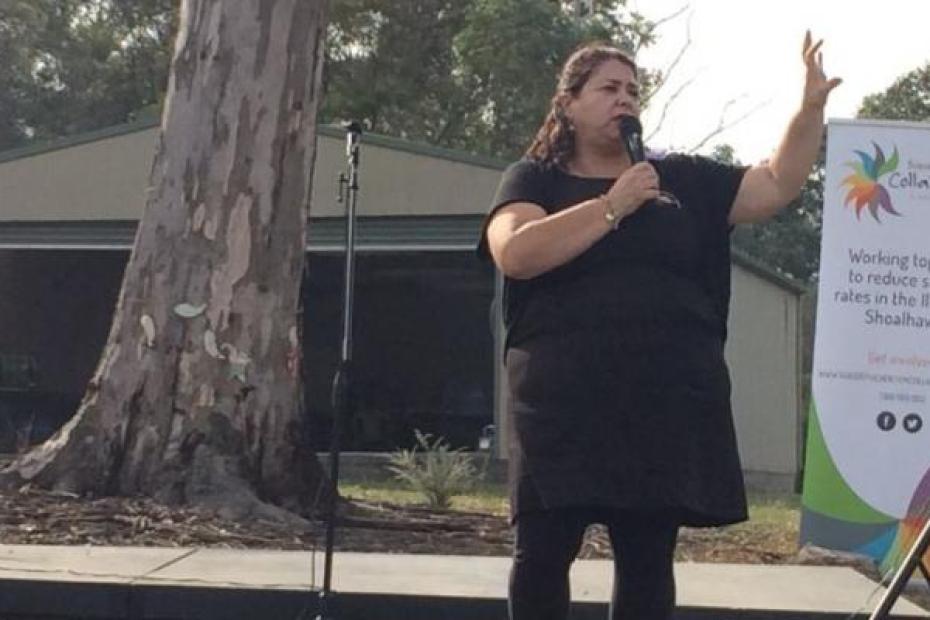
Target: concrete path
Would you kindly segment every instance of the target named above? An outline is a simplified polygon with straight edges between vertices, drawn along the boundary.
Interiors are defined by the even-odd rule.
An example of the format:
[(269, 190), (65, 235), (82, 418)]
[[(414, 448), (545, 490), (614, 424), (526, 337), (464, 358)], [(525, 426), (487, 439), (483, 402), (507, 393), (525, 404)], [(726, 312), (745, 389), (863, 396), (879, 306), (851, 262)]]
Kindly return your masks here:
[[(313, 605), (322, 582), (322, 553), (286, 551), (9, 545), (0, 547), (0, 618), (79, 612), (89, 618), (121, 617), (121, 604), (132, 610), (122, 617), (157, 618), (212, 617), (210, 608), (218, 610), (218, 618), (282, 616), (248, 616), (246, 599), (263, 608), (256, 600), (272, 601), (274, 592), (290, 597), (292, 604)], [(334, 588), (341, 602), (354, 601), (350, 607), (367, 620), (403, 613), (403, 618), (411, 617), (409, 609), (432, 607), (431, 618), (503, 617), (509, 559), (496, 557), (339, 553), (334, 559)], [(680, 618), (828, 618), (867, 617), (882, 595), (875, 584), (851, 569), (837, 567), (741, 565), (684, 563), (676, 565)], [(603, 617), (604, 603), (609, 599), (611, 564), (605, 561), (577, 561), (572, 572), (573, 601), (577, 601), (575, 617)], [(902, 599), (895, 609), (895, 618), (930, 618), (929, 613)], [(388, 612), (389, 602), (405, 601), (408, 611)], [(187, 598), (168, 605), (172, 593), (186, 593)], [(469, 600), (484, 606), (482, 611), (466, 610)], [(238, 601), (240, 616), (228, 601)]]

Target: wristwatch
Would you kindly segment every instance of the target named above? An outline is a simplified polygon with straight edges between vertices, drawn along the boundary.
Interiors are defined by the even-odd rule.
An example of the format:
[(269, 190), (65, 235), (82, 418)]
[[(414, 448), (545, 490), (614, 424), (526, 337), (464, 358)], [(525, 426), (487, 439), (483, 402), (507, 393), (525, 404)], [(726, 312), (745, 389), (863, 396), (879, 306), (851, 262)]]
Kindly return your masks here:
[(620, 214), (615, 211), (610, 201), (604, 193), (598, 197), (602, 201), (604, 209), (604, 216), (612, 230), (616, 230), (618, 227), (622, 218)]

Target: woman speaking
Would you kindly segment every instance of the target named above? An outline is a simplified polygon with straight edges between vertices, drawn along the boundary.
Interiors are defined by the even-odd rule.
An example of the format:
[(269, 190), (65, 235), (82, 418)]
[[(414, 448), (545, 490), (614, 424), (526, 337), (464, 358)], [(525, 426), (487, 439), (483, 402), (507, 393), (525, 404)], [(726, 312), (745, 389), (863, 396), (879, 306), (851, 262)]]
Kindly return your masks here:
[(745, 496), (730, 407), (730, 385), (724, 354), (730, 285), (729, 232), (732, 224), (767, 220), (797, 196), (821, 147), (824, 103), (839, 80), (825, 78), (819, 47), (807, 33), (802, 49), (807, 76), (800, 105), (770, 160), (748, 168), (728, 166), (702, 157), (674, 155), (644, 161), (626, 145), (635, 143), (639, 93), (636, 64), (620, 50), (596, 43), (574, 51), (563, 67), (549, 113), (524, 158), (505, 171), (485, 225), (478, 252), (490, 257), (505, 277), (503, 310), (506, 329), (505, 358), (509, 389), (511, 515), (516, 535), (510, 586), (511, 620), (565, 620), (570, 602), (568, 574), (588, 523), (604, 523), (614, 551), (615, 573), (610, 619), (664, 620), (672, 617), (675, 593), (672, 564), (679, 526), (714, 526), (746, 520)]

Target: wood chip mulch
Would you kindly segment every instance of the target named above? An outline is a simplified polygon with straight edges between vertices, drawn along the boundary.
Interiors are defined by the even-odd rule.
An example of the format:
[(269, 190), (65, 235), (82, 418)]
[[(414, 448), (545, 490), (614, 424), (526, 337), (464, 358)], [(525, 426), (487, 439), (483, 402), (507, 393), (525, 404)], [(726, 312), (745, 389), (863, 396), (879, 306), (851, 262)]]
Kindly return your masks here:
[[(252, 520), (241, 522), (221, 518), (212, 512), (196, 508), (165, 506), (144, 498), (103, 497), (95, 499), (25, 487), (17, 491), (0, 491), (0, 544), (88, 545), (292, 549), (322, 548), (324, 530), (321, 522), (308, 522), (306, 528)], [(510, 555), (513, 536), (505, 516), (356, 501), (342, 514), (336, 536), (338, 549), (352, 551), (489, 555)], [(680, 561), (755, 563), (790, 563), (797, 555), (796, 533), (761, 524), (747, 524), (722, 529), (682, 529), (678, 551)], [(611, 554), (605, 529), (596, 525), (588, 530), (580, 558), (604, 558)]]

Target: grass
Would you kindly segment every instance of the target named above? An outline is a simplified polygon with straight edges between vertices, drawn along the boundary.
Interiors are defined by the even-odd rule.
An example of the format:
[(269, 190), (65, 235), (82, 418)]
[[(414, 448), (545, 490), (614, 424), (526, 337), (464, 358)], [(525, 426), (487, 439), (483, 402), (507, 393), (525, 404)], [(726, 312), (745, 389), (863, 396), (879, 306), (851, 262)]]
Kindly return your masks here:
[[(395, 480), (361, 481), (348, 481), (339, 485), (340, 493), (344, 498), (372, 502), (382, 502), (400, 505), (424, 505), (422, 497), (402, 483)], [(505, 485), (486, 482), (482, 482), (469, 493), (453, 496), (450, 509), (471, 512), (478, 512), (506, 516), (508, 512), (507, 490)]]
[(800, 526), (800, 516), (801, 508), (799, 495), (791, 494), (772, 494), (750, 493), (748, 497), (748, 503), (750, 523), (771, 525), (790, 531), (798, 531)]
[[(773, 494), (751, 493), (748, 498), (750, 522), (771, 525), (796, 531), (799, 527), (800, 501), (799, 496), (788, 494)], [(402, 483), (392, 480), (353, 480), (340, 484), (340, 492), (345, 498), (371, 502), (382, 502), (400, 505), (423, 505), (422, 497), (410, 490)], [(480, 512), (504, 516), (508, 515), (507, 485), (483, 482), (467, 494), (457, 495), (452, 498), (452, 509), (473, 512)]]

